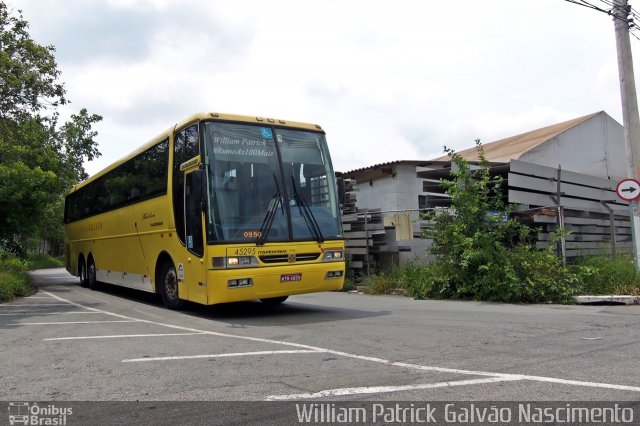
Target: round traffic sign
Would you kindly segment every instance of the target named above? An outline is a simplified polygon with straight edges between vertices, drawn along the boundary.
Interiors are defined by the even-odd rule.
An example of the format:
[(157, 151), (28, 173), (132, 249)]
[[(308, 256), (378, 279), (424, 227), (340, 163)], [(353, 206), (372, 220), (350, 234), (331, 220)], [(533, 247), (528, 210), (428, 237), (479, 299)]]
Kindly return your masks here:
[(633, 201), (640, 198), (640, 181), (633, 179), (622, 179), (618, 184), (616, 188), (616, 192), (619, 197), (623, 200), (628, 201)]

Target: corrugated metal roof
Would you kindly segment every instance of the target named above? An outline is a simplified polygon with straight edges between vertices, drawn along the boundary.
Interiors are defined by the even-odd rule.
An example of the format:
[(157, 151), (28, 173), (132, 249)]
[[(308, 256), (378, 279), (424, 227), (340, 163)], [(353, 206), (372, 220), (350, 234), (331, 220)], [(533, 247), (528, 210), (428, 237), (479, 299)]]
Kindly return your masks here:
[[(562, 133), (595, 116), (605, 112), (601, 111), (556, 124), (545, 127), (507, 138), (485, 144), (482, 145), (487, 160), (494, 162), (508, 162), (513, 159), (519, 159), (523, 154)], [(471, 161), (475, 161), (479, 160), (477, 148), (475, 147), (458, 152), (465, 160)], [(442, 161), (450, 159), (447, 155), (434, 159), (434, 161)]]
[(370, 171), (382, 169), (388, 167), (399, 164), (417, 166), (429, 163), (431, 160), (422, 161), (412, 160), (399, 160), (395, 161), (376, 164), (374, 165), (356, 169), (346, 172), (342, 173), (343, 176), (348, 177), (355, 177), (356, 175), (360, 175)]
[[(485, 154), (486, 160), (492, 163), (507, 163), (513, 159), (519, 159), (523, 154), (560, 134), (593, 117), (599, 114), (604, 114), (604, 110), (570, 120), (545, 127), (482, 145)], [(377, 164), (353, 170), (343, 173), (344, 177), (361, 177), (365, 175), (369, 176), (372, 172), (399, 164), (419, 166), (429, 166), (429, 163), (436, 162), (450, 161), (450, 157), (445, 155), (437, 158), (425, 161), (407, 160), (401, 160)], [(475, 147), (458, 152), (466, 161), (479, 161), (478, 153)]]

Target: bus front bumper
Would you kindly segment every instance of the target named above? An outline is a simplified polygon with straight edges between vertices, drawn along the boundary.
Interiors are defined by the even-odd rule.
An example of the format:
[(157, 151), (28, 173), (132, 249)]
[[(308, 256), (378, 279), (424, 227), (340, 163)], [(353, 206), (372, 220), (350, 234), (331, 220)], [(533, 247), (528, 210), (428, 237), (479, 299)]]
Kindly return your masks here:
[(269, 267), (215, 270), (209, 270), (207, 276), (207, 296), (209, 304), (232, 302), (279, 297), (313, 292), (341, 290), (344, 284), (345, 262), (326, 262), (328, 263)]

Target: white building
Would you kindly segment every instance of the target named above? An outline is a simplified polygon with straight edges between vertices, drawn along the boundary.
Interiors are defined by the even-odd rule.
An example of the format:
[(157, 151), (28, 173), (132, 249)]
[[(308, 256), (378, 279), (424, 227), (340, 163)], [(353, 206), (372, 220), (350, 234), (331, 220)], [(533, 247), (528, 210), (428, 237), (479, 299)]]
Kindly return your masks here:
[[(512, 160), (519, 160), (540, 165), (556, 168), (560, 165), (562, 169), (618, 181), (626, 177), (627, 165), (623, 126), (603, 111), (581, 117), (482, 145), (486, 159), (498, 168), (504, 165), (504, 171), (508, 172), (508, 163)], [(438, 179), (447, 177), (450, 161), (446, 155), (435, 159), (423, 161), (397, 161), (361, 168), (344, 173), (344, 177), (355, 179), (356, 183), (358, 209), (379, 209), (383, 211), (416, 209), (430, 206), (429, 194), (438, 192)], [(468, 161), (478, 161), (478, 151), (474, 147), (458, 152)]]
[[(603, 111), (588, 115), (486, 144), (483, 147), (487, 160), (491, 162), (507, 163), (511, 160), (518, 160), (554, 168), (560, 165), (565, 170), (616, 180), (626, 178), (626, 149), (624, 143), (624, 127), (617, 122)], [(479, 160), (475, 147), (459, 152), (468, 161)], [(445, 156), (436, 159), (436, 161), (449, 159)]]

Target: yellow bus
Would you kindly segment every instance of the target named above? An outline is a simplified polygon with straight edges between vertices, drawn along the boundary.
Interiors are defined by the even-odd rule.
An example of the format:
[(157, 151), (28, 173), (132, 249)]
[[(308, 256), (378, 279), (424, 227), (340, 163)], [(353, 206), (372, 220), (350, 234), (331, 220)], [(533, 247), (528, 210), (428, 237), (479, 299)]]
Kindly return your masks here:
[(282, 303), (289, 295), (342, 289), (345, 274), (344, 244), (335, 179), (324, 132), (321, 126), (266, 118), (214, 113), (199, 113), (177, 124), (138, 149), (71, 189), (65, 197), (65, 232), (66, 270), (80, 278), (80, 285), (96, 289), (102, 282), (159, 294), (167, 308), (180, 309), (186, 301), (210, 304), (258, 299), (271, 304)]

